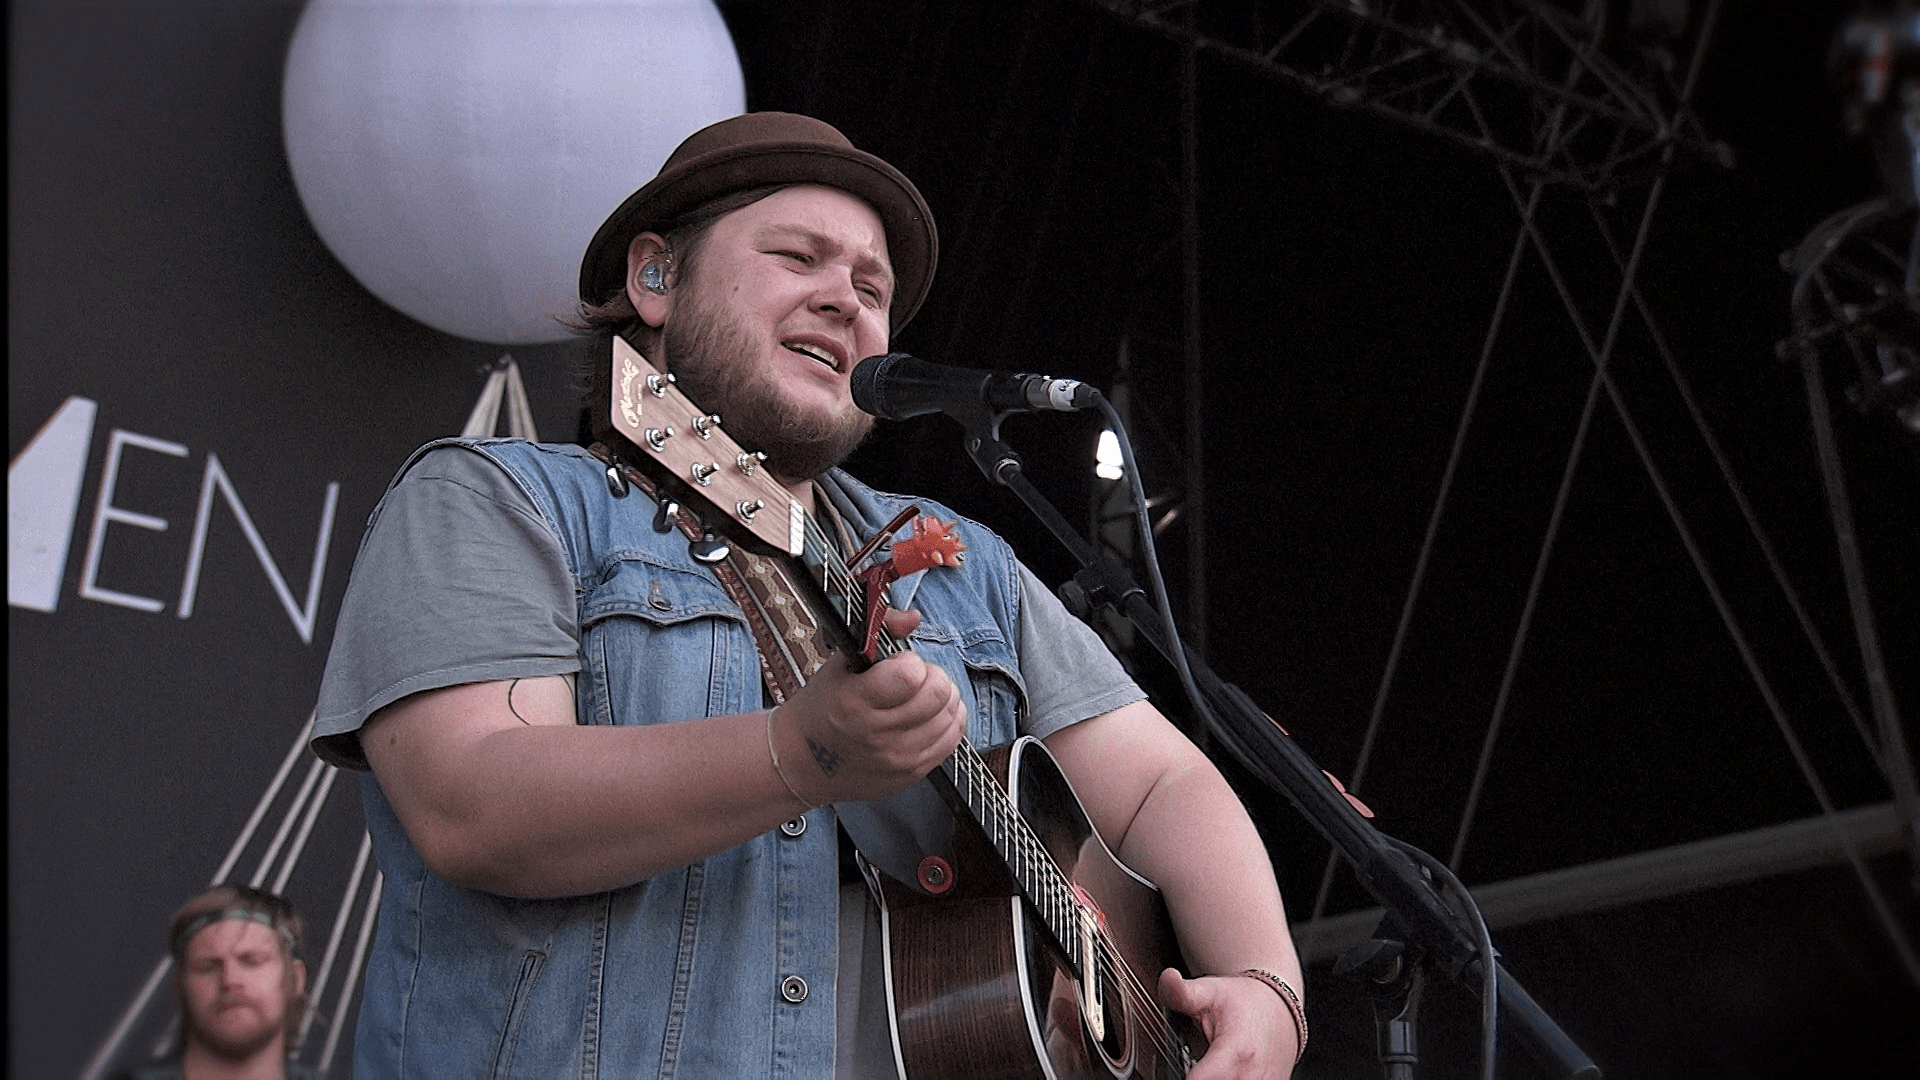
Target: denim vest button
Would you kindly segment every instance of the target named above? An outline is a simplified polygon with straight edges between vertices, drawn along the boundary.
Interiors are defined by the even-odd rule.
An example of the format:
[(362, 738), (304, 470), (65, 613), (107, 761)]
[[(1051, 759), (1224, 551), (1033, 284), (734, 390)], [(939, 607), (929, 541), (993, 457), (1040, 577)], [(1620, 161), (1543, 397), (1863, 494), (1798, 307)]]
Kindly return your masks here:
[(805, 980), (800, 975), (790, 975), (783, 979), (780, 985), (780, 995), (788, 1003), (797, 1004), (802, 1002), (808, 997), (809, 987)]
[(780, 830), (787, 838), (798, 838), (807, 831), (807, 819), (803, 816), (797, 816), (779, 825)]

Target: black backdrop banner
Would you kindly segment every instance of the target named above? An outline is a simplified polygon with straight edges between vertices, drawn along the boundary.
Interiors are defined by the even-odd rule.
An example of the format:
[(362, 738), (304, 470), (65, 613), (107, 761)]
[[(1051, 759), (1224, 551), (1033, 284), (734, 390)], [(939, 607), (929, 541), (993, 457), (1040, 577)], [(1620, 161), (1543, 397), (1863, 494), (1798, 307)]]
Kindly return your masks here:
[[(279, 108), (283, 58), (301, 7), (295, 3), (188, 4), (30, 2), (11, 5), (9, 412), (12, 524), (39, 559), (11, 560), (9, 625), (9, 1074), (26, 1077), (76, 1076), (163, 958), (167, 917), (234, 857), (230, 878), (283, 885), (309, 922), (310, 968), (318, 968), (362, 835), (353, 776), (308, 778), (312, 755), (298, 754), (272, 799), (266, 798), (311, 713), (338, 603), (366, 517), (400, 461), (421, 441), (459, 432), (503, 349), (440, 334), (397, 313), (361, 288), (328, 252), (304, 217), (283, 156)], [(566, 439), (575, 425), (574, 345), (514, 347), (541, 430)], [(126, 1038), (127, 1055), (142, 1053), (164, 1032), (149, 1019)], [(341, 986), (360, 919), (354, 911), (330, 977)], [(336, 1019), (342, 1062), (351, 1046), (351, 1014)], [(307, 1038), (316, 1050), (331, 1028), (317, 1025)], [(156, 1011), (172, 1005), (163, 983)]]

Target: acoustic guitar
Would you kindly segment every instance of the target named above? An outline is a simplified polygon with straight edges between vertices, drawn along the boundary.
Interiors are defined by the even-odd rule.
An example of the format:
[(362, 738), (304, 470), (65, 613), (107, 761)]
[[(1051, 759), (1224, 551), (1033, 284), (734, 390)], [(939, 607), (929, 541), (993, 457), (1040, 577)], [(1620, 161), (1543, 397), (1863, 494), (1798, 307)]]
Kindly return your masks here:
[[(1160, 891), (1118, 860), (1099, 837), (1075, 792), (1042, 742), (1027, 736), (983, 755), (964, 736), (952, 754), (925, 779), (892, 799), (835, 805), (881, 910), (887, 997), (897, 1066), (911, 1080), (1006, 1078), (1154, 1080), (1186, 1076), (1205, 1044), (1187, 1018), (1167, 1013), (1154, 1000), (1158, 973), (1179, 960)], [(723, 432), (720, 416), (704, 413), (624, 340), (614, 338), (612, 420), (672, 492), (724, 515), (729, 536), (787, 556), (798, 569), (816, 618), (858, 664), (871, 664), (905, 647), (881, 626), (885, 587), (900, 576), (959, 562), (965, 552), (952, 526), (909, 510), (849, 559), (783, 486)], [(911, 534), (874, 559), (876, 545), (912, 521)]]

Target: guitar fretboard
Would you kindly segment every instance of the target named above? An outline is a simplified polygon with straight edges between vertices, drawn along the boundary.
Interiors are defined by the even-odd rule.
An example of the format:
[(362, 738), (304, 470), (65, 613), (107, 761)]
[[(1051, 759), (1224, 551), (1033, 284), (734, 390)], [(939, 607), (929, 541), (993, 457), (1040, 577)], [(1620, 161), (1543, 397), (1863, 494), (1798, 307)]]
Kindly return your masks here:
[[(1078, 974), (1087, 971), (1080, 921), (1089, 917), (1070, 882), (966, 735), (938, 769), (991, 843), (1031, 906)], [(837, 546), (810, 514), (805, 516), (804, 547), (801, 558), (814, 582), (822, 590), (852, 640), (861, 640), (857, 625), (867, 608), (866, 582), (846, 565)], [(909, 645), (882, 628), (878, 634), (875, 661), (908, 649)]]
[[(849, 640), (864, 647), (867, 612), (866, 582), (849, 567), (839, 547), (814, 517), (761, 465), (764, 456), (744, 451), (725, 433), (720, 416), (705, 413), (676, 388), (673, 377), (654, 368), (649, 360), (616, 335), (611, 350), (613, 397), (610, 416), (611, 425), (690, 493), (726, 515), (764, 543), (797, 559), (832, 610), (814, 614), (833, 621)], [(1080, 976), (1087, 973), (1089, 959), (1086, 944), (1099, 936), (1085, 934), (1083, 920), (1091, 920), (1068, 881), (970, 742), (965, 737), (937, 771), (995, 848), (1023, 894)], [(878, 660), (908, 647), (881, 627), (871, 660)]]

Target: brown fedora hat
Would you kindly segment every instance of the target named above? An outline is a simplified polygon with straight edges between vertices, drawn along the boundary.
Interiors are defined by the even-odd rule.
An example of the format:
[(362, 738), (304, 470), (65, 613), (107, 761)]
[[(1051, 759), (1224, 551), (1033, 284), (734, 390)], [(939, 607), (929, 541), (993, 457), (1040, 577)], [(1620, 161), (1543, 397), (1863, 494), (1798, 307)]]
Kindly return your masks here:
[(660, 230), (677, 217), (714, 198), (753, 187), (779, 183), (817, 183), (845, 190), (871, 205), (883, 221), (896, 284), (890, 310), (891, 330), (897, 333), (914, 315), (929, 289), (937, 258), (937, 234), (930, 210), (912, 182), (885, 161), (855, 148), (839, 130), (821, 120), (790, 113), (756, 111), (725, 119), (691, 134), (678, 146), (654, 178), (630, 196), (603, 222), (585, 251), (580, 274), (580, 296), (589, 304), (601, 303), (623, 286), (627, 249), (635, 234)]

